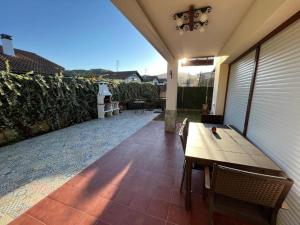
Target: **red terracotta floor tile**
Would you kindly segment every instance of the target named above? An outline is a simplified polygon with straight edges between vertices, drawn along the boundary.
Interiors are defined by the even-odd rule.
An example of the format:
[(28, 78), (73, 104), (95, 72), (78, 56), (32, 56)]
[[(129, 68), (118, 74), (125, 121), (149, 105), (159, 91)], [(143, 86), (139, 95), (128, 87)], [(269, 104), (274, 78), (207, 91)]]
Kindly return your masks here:
[(250, 223), (249, 222), (243, 221), (239, 219), (235, 219), (236, 225), (254, 225)]
[(120, 189), (114, 198), (114, 201), (128, 206), (131, 202), (135, 195), (135, 192), (125, 189)]
[(93, 179), (97, 178), (101, 178), (102, 175), (105, 174), (105, 169), (107, 169), (107, 166), (110, 166), (103, 163), (105, 162), (102, 160), (97, 160), (92, 164), (79, 173), (78, 175), (88, 178), (92, 178)]
[[(184, 194), (180, 194), (180, 187), (182, 172), (182, 165), (184, 158), (180, 141), (177, 134), (164, 133), (164, 124), (159, 122), (150, 123), (81, 172), (56, 191), (50, 195), (13, 222), (12, 225), (73, 225), (77, 224), (84, 225), (198, 225), (206, 225), (208, 221), (208, 212), (207, 205), (202, 197), (203, 183), (203, 172), (193, 170), (192, 195), (192, 211), (186, 211), (184, 207)], [(244, 225), (245, 223), (217, 213), (214, 217), (216, 225)]]
[(105, 186), (98, 192), (100, 192), (100, 196), (107, 199), (113, 199), (116, 195), (119, 189), (119, 187), (115, 185), (111, 184)]
[(78, 188), (82, 188), (86, 186), (92, 181), (91, 178), (78, 175), (75, 176), (64, 185), (67, 185)]
[[(181, 170), (179, 169), (172, 168), (168, 167), (165, 167), (162, 172), (163, 174), (174, 177), (179, 176), (177, 175), (181, 174)], [(178, 159), (174, 159), (172, 160), (176, 160)]]
[(173, 188), (171, 191), (171, 198), (169, 202), (173, 204), (178, 206), (183, 207), (185, 206), (185, 195), (184, 193), (180, 193), (180, 188)]
[(236, 220), (229, 216), (217, 213), (214, 213), (213, 217), (214, 223), (214, 225), (237, 225), (236, 222)]
[(127, 207), (120, 205), (116, 203), (112, 203), (107, 208), (102, 214), (99, 219), (105, 223), (113, 225), (121, 224), (119, 223), (129, 214), (131, 210)]
[(146, 211), (147, 214), (163, 219), (166, 219), (167, 217), (168, 212), (169, 208), (169, 203), (161, 200), (156, 199), (152, 199)]
[(118, 224), (119, 225), (143, 225), (145, 220), (145, 215), (139, 212), (132, 210), (130, 210)]
[(165, 225), (165, 220), (162, 220), (148, 215), (144, 217), (146, 218), (145, 219), (143, 225)]
[(39, 220), (48, 225), (63, 225), (61, 224), (68, 225), (80, 224), (83, 225), (94, 225), (96, 222), (96, 218), (89, 215), (73, 208), (67, 206), (61, 203), (56, 201), (49, 198), (46, 198), (40, 202), (32, 208), (27, 211), (27, 214)]
[(205, 199), (204, 198), (202, 194), (192, 193), (191, 197), (192, 205), (192, 209), (197, 210), (206, 211), (207, 213), (208, 209), (208, 206)]
[(180, 225), (190, 225), (191, 218), (191, 214), (190, 212), (185, 210), (185, 208), (170, 204), (170, 206), (167, 219), (170, 222)]
[(153, 198), (162, 200), (168, 202), (170, 202), (172, 198), (172, 191), (171, 187), (169, 187), (158, 185), (153, 195)]
[(8, 225), (46, 225), (40, 221), (39, 221), (36, 219), (26, 214), (24, 214), (22, 215)]
[(154, 192), (157, 188), (157, 184), (156, 184), (150, 180), (147, 180), (147, 177), (146, 177), (142, 179), (136, 178), (137, 179), (133, 178), (129, 179), (127, 182), (122, 185), (121, 184), (121, 188), (124, 188), (132, 191), (140, 195), (142, 195), (146, 197), (152, 197)]
[(98, 220), (95, 225), (110, 225), (106, 223), (105, 223), (102, 221), (100, 221)]
[(49, 195), (49, 198), (56, 200), (72, 207), (87, 213), (92, 216), (99, 217), (105, 210), (109, 205), (110, 201), (98, 195), (98, 196), (88, 192), (66, 185)]
[(190, 225), (208, 225), (208, 210), (202, 211), (204, 210), (193, 210), (189, 213), (191, 213), (191, 218)]
[(171, 176), (165, 175), (160, 175), (158, 178), (158, 183), (161, 187), (162, 186), (170, 188), (173, 188), (175, 183), (175, 178)]
[(151, 199), (142, 195), (135, 195), (132, 200), (130, 204), (129, 205), (130, 208), (133, 209), (134, 209), (141, 212), (146, 212), (147, 209), (150, 203)]

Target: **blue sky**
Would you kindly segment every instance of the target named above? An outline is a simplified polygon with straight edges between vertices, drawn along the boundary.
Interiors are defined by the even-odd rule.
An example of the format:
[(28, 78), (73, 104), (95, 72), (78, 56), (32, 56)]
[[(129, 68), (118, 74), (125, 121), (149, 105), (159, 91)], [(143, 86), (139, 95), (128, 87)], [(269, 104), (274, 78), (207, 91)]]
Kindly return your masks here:
[(159, 54), (144, 38), (127, 20), (109, 0), (8, 0), (1, 2), (1, 10), (0, 33), (5, 33), (13, 36), (13, 43), (15, 48), (31, 51), (36, 53), (68, 69), (80, 69), (101, 68), (115, 70), (116, 66), (116, 60), (119, 60), (119, 70), (137, 70), (143, 75), (146, 68), (148, 74), (157, 74), (166, 72), (166, 62)]

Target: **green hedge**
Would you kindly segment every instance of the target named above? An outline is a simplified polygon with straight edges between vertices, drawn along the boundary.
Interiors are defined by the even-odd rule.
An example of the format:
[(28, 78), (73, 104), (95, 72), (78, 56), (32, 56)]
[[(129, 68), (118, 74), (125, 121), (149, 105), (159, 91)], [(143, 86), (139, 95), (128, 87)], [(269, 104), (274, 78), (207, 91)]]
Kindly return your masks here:
[(143, 99), (149, 102), (153, 101), (159, 97), (159, 89), (157, 86), (147, 83), (137, 83), (135, 82), (127, 83), (115, 81), (107, 80), (106, 81), (108, 84), (109, 88), (113, 95), (112, 99), (118, 101), (122, 104), (125, 104), (133, 101), (136, 99)]
[[(12, 73), (8, 71), (0, 71), (0, 145), (13, 141), (31, 137), (39, 134), (71, 125), (92, 119), (97, 118), (97, 103), (96, 96), (98, 89), (97, 80), (78, 77), (66, 78), (61, 75), (50, 76), (34, 75), (30, 73), (20, 75)], [(137, 98), (144, 98), (150, 100), (159, 97), (158, 88), (150, 84), (127, 83), (112, 81), (107, 81), (113, 96), (113, 100), (117, 100), (122, 103), (126, 103)]]
[(213, 87), (208, 87), (208, 91), (206, 87), (178, 87), (177, 100), (177, 107), (183, 109), (197, 109), (201, 110), (202, 109), (202, 105), (205, 104), (206, 100), (206, 91), (207, 93), (207, 103), (209, 104), (209, 108), (211, 108), (212, 95), (213, 91)]

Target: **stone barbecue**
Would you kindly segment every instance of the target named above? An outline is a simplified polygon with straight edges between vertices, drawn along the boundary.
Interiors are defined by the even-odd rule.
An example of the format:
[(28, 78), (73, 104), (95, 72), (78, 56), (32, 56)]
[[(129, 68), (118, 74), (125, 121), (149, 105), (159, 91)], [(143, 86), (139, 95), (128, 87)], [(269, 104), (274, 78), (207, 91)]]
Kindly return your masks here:
[(98, 114), (98, 118), (105, 118), (106, 116), (108, 117), (114, 115), (118, 115), (119, 113), (119, 102), (117, 101), (113, 101), (111, 100), (112, 94), (109, 90), (109, 89), (106, 83), (101, 82), (97, 84), (99, 85), (99, 91), (97, 95), (97, 104)]

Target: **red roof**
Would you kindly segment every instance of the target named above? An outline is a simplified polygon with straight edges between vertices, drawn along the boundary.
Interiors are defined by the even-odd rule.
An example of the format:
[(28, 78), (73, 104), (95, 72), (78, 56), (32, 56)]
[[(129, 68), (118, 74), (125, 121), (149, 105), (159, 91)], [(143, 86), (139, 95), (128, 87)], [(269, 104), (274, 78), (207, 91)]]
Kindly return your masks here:
[(65, 69), (63, 67), (52, 62), (34, 53), (18, 49), (14, 49), (15, 53), (15, 56), (10, 56), (3, 54), (3, 50), (1, 44), (0, 46), (0, 70), (6, 70), (6, 68), (5, 61), (8, 60), (10, 66), (10, 70), (14, 73), (21, 74), (19, 73), (24, 73), (32, 71), (36, 74), (51, 75), (53, 75)]

